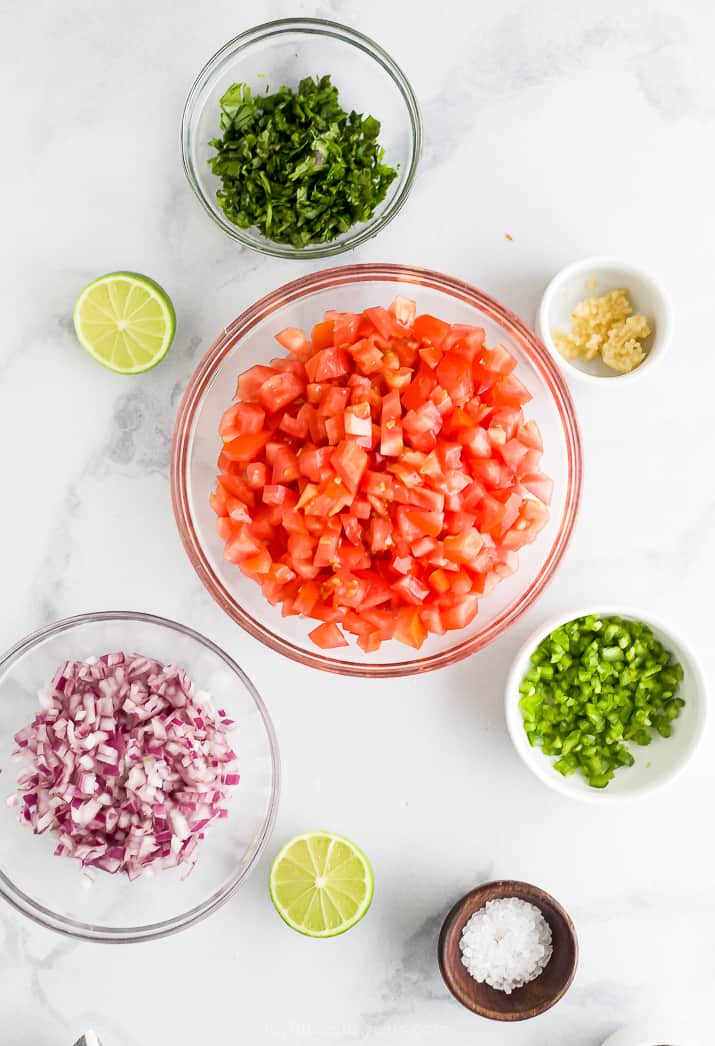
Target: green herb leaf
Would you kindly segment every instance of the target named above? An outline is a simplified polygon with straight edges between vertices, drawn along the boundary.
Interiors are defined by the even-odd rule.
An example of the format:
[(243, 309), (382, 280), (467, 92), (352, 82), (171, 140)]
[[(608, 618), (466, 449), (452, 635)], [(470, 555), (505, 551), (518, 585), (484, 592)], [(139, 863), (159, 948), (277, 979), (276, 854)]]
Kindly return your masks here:
[(398, 172), (384, 162), (384, 154), (378, 143), (380, 124), (374, 117), (345, 112), (339, 103), (338, 92), (328, 75), (318, 79), (304, 78), (295, 93), (285, 85), (273, 94), (255, 97), (246, 83), (233, 84), (221, 98), (221, 138), (215, 138), (209, 143), (217, 152), (209, 161), (212, 171), (222, 181), (216, 197), (227, 218), (241, 228), (257, 227), (268, 239), (300, 248), (308, 244), (329, 242), (358, 223), (370, 220)]

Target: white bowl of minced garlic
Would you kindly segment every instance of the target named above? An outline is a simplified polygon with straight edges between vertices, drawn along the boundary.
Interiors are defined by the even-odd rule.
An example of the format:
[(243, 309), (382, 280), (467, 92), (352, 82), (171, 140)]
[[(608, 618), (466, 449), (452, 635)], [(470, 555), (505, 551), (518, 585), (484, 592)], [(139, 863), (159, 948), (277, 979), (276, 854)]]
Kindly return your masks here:
[(631, 379), (648, 369), (664, 355), (670, 341), (672, 321), (668, 299), (656, 281), (640, 267), (607, 257), (590, 257), (567, 266), (554, 277), (544, 292), (537, 318), (537, 332), (548, 349), (567, 373), (581, 380), (595, 382), (610, 378)]

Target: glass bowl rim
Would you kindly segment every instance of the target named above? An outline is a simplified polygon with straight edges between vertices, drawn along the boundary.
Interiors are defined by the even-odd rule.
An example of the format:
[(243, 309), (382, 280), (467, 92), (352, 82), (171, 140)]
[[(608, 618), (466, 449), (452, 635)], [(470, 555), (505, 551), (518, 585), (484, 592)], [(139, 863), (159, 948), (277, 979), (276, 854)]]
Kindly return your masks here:
[[(181, 143), (182, 163), (186, 177), (198, 201), (214, 223), (233, 239), (252, 250), (270, 256), (294, 259), (314, 259), (332, 257), (354, 248), (373, 237), (394, 218), (404, 205), (414, 182), (422, 151), (423, 135), (421, 114), (417, 98), (411, 84), (402, 69), (376, 41), (352, 27), (331, 20), (307, 18), (285, 18), (263, 22), (235, 36), (225, 44), (205, 63), (191, 87), (185, 102), (181, 122)], [(303, 32), (312, 35), (326, 35), (356, 47), (373, 59), (386, 71), (400, 92), (409, 114), (412, 144), (410, 164), (403, 186), (381, 213), (364, 224), (358, 233), (339, 243), (313, 244), (302, 249), (288, 244), (273, 243), (265, 238), (260, 244), (246, 236), (244, 230), (226, 220), (214, 210), (202, 188), (191, 158), (191, 121), (200, 93), (209, 81), (214, 78), (226, 62), (257, 41), (274, 38), (291, 31)]]
[[(582, 474), (582, 446), (574, 404), (563, 375), (547, 349), (519, 317), (497, 301), (466, 282), (431, 270), (392, 263), (362, 263), (313, 272), (281, 286), (245, 309), (214, 341), (189, 380), (177, 413), (172, 442), (170, 478), (173, 509), (181, 540), (192, 564), (207, 591), (232, 619), (271, 649), (303, 665), (338, 674), (362, 678), (390, 678), (407, 676), (451, 665), (488, 645), (514, 623), (535, 601), (552, 578), (572, 536), (581, 496)], [(197, 410), (217, 368), (242, 337), (276, 310), (310, 293), (356, 282), (368, 282), (382, 279), (396, 283), (415, 283), (447, 294), (477, 308), (511, 335), (537, 369), (549, 389), (566, 434), (567, 490), (564, 512), (557, 535), (539, 571), (527, 590), (480, 634), (457, 643), (448, 650), (407, 661), (372, 664), (340, 660), (302, 648), (267, 629), (248, 614), (229, 594), (212, 570), (193, 526), (185, 480), (187, 459)]]
[(252, 681), (228, 653), (207, 637), (190, 627), (162, 616), (138, 611), (112, 611), (87, 612), (58, 620), (38, 629), (21, 639), (0, 656), (0, 675), (23, 654), (30, 652), (40, 641), (89, 622), (129, 620), (153, 624), (179, 632), (212, 651), (238, 676), (256, 705), (267, 735), (272, 764), (273, 782), (266, 819), (252, 855), (240, 874), (235, 876), (216, 894), (207, 901), (192, 908), (178, 916), (156, 923), (124, 928), (91, 925), (59, 915), (30, 898), (0, 870), (0, 896), (15, 909), (38, 924), (72, 939), (114, 944), (135, 943), (167, 937), (201, 921), (229, 900), (245, 880), (261, 855), (272, 833), (277, 815), (281, 780), (280, 758), (276, 735), (268, 710)]

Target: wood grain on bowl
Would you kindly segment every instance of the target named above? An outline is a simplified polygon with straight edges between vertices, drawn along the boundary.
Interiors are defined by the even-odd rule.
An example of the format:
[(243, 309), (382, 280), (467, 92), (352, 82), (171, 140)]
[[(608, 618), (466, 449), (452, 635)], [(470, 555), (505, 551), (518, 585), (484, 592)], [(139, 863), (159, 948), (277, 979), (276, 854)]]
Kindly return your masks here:
[[(539, 888), (519, 881), (501, 880), (482, 885), (469, 892), (450, 911), (443, 925), (438, 944), (439, 965), (445, 983), (457, 1000), (473, 1012), (490, 1019), (504, 1021), (518, 1021), (537, 1016), (554, 1006), (564, 995), (573, 981), (578, 963), (578, 943), (575, 928), (568, 914), (554, 898)], [(471, 916), (489, 901), (514, 896), (540, 908), (552, 931), (553, 955), (542, 974), (531, 982), (507, 994), (473, 979), (462, 962), (460, 943), (463, 928)]]

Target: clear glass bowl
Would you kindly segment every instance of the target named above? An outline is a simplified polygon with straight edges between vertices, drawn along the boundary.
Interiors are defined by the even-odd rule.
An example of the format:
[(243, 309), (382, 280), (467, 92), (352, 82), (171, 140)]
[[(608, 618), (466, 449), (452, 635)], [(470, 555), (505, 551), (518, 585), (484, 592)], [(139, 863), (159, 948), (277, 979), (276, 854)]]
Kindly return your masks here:
[[(390, 264), (365, 264), (325, 270), (290, 282), (252, 305), (220, 334), (191, 378), (178, 413), (172, 449), (171, 480), (175, 516), (186, 551), (205, 586), (223, 609), (250, 633), (272, 649), (311, 667), (354, 676), (402, 676), (448, 665), (476, 651), (495, 639), (531, 605), (551, 578), (567, 546), (574, 525), (581, 488), (581, 444), (572, 400), (560, 371), (543, 345), (515, 314), (470, 285), (435, 272)], [(286, 618), (265, 600), (260, 588), (224, 559), (208, 497), (215, 484), (217, 456), (221, 445), (217, 430), (220, 417), (233, 398), (239, 372), (283, 353), (272, 336), (286, 326), (310, 329), (326, 310), (359, 311), (373, 305), (387, 305), (397, 293), (417, 300), (417, 309), (453, 322), (484, 326), (489, 344), (504, 342), (519, 361), (516, 373), (534, 395), (526, 410), (539, 423), (544, 441), (543, 469), (555, 482), (550, 521), (534, 543), (520, 551), (520, 569), (481, 601), (479, 614), (467, 628), (440, 636), (430, 635), (419, 652), (394, 641), (383, 643), (378, 652), (365, 655), (355, 644), (329, 653), (320, 651), (307, 637), (315, 623), (294, 616)]]
[[(0, 660), (0, 780), (3, 792), (0, 808), (0, 894), (20, 911), (42, 925), (75, 938), (107, 942), (125, 943), (162, 937), (188, 927), (214, 911), (236, 891), (251, 870), (270, 835), (277, 810), (279, 787), (279, 755), (272, 725), (259, 694), (239, 666), (216, 645), (193, 630), (159, 617), (130, 612), (105, 612), (79, 616), (55, 623), (22, 640)], [(164, 870), (153, 877), (130, 881), (126, 876), (98, 873), (91, 887), (86, 887), (77, 861), (54, 856), (55, 837), (48, 832), (38, 836), (17, 821), (17, 809), (6, 806), (5, 798), (13, 792), (18, 766), (11, 758), (15, 733), (31, 721), (39, 708), (37, 691), (50, 681), (57, 667), (68, 659), (80, 659), (118, 650), (138, 651), (185, 668), (197, 686), (210, 692), (218, 708), (224, 708), (237, 725), (232, 738), (242, 779), (229, 800), (229, 816), (210, 825), (200, 849), (198, 863), (188, 878), (181, 880), (181, 869)]]
[[(333, 256), (354, 247), (373, 236), (392, 219), (404, 204), (414, 179), (422, 147), (422, 125), (416, 97), (402, 70), (378, 44), (352, 28), (320, 19), (302, 18), (277, 20), (254, 27), (228, 42), (204, 67), (189, 92), (182, 119), (181, 137), (183, 164), (189, 182), (206, 212), (226, 233), (244, 245), (262, 253), (287, 258), (319, 258)], [(215, 197), (221, 181), (211, 172), (208, 161), (215, 153), (208, 142), (219, 134), (220, 98), (233, 82), (245, 82), (259, 94), (284, 85), (295, 88), (303, 77), (330, 74), (344, 108), (377, 118), (382, 125), (379, 140), (385, 151), (385, 161), (399, 171), (386, 196), (368, 222), (358, 224), (334, 240), (299, 248), (270, 241), (255, 228), (241, 229), (226, 218)]]

